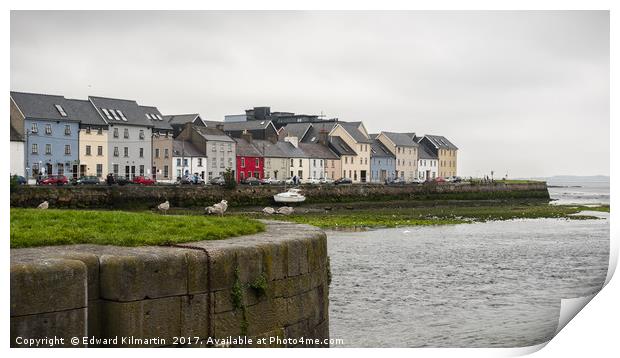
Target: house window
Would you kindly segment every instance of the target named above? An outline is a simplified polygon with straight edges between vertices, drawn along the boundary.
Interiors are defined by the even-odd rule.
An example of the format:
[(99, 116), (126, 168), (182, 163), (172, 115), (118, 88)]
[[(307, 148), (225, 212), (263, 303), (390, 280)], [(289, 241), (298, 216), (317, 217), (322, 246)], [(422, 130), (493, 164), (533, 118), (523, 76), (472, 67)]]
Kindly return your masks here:
[(224, 145), (222, 142), (220, 145), (220, 149), (223, 153), (224, 149)]
[(114, 138), (118, 138), (119, 137), (118, 128), (114, 128), (113, 132), (113, 136)]
[(222, 158), (220, 158), (220, 168), (224, 168), (225, 167), (224, 164), (224, 159)]
[(31, 132), (34, 133), (38, 133), (38, 127), (37, 123), (32, 123), (31, 128)]
[(103, 165), (101, 164), (97, 164), (96, 167), (96, 174), (98, 178), (102, 177), (103, 171)]
[(71, 146), (69, 145), (65, 145), (65, 155), (71, 155)]
[(97, 154), (98, 156), (102, 156), (103, 154), (103, 146), (98, 146), (97, 149)]
[(62, 106), (57, 104), (56, 103), (55, 107), (62, 117), (67, 117), (67, 115)]
[(60, 175), (64, 175), (64, 164), (60, 163), (58, 163), (57, 166), (57, 174)]
[(70, 125), (65, 125), (65, 129), (64, 131), (65, 135), (71, 135), (71, 129)]
[(112, 120), (113, 118), (108, 110), (104, 108), (101, 108), (104, 113), (105, 114), (107, 119)]
[(294, 166), (294, 161), (295, 160), (291, 159), (291, 164), (290, 165), (291, 167)]
[(188, 159), (183, 159), (183, 165), (184, 167), (188, 166)]
[(258, 167), (260, 166), (260, 163), (259, 158), (256, 158), (255, 161), (255, 166)]
[(118, 147), (114, 147), (113, 155), (114, 157), (118, 157), (119, 155), (119, 151)]
[(245, 168), (245, 159), (243, 156), (241, 159), (241, 168)]
[(232, 152), (232, 143), (228, 143), (228, 152)]
[(34, 143), (33, 143), (31, 147), (31, 150), (32, 154), (38, 154), (38, 144)]
[(217, 159), (215, 158), (213, 159), (212, 160), (212, 168), (217, 168)]
[(181, 166), (181, 159), (179, 158), (177, 158), (177, 166)]
[(302, 167), (302, 159), (299, 159), (299, 167)]
[(97, 134), (100, 135), (102, 135), (102, 128), (98, 128), (97, 130)]
[(345, 156), (344, 158), (345, 160), (345, 164), (348, 164), (348, 157)]
[(168, 148), (165, 148), (164, 151), (164, 158), (168, 158), (169, 156), (169, 152)]
[(52, 133), (52, 129), (51, 124), (46, 124), (45, 129), (45, 134), (47, 135), (51, 135)]
[(86, 134), (90, 134), (91, 132), (91, 127), (89, 126), (88, 125), (85, 129)]
[(232, 167), (233, 164), (232, 163), (232, 158), (228, 158), (228, 165), (231, 169)]
[(139, 174), (140, 176), (144, 176), (145, 170), (143, 169), (145, 169), (144, 165), (140, 165), (139, 168)]
[(118, 176), (119, 172), (119, 168), (118, 164), (113, 164), (113, 172), (114, 176)]
[(129, 131), (126, 127), (124, 130), (124, 138), (127, 139), (129, 138)]
[(90, 145), (86, 145), (85, 155), (87, 156), (91, 156), (91, 147)]
[(47, 155), (51, 155), (52, 153), (52, 149), (51, 144), (46, 144), (45, 149), (45, 151)]
[(140, 130), (139, 133), (139, 139), (143, 139), (145, 138), (144, 131), (145, 130)]
[(139, 148), (139, 157), (142, 158), (144, 157), (144, 150), (143, 148)]
[(168, 178), (169, 173), (169, 169), (168, 165), (164, 165), (164, 177), (167, 178)]
[(39, 164), (37, 163), (33, 163), (32, 168), (32, 174), (35, 175), (39, 173)]
[(217, 151), (216, 146), (216, 145), (214, 142), (212, 145), (212, 151), (215, 152)]
[(161, 149), (157, 148), (155, 150), (155, 158), (159, 158), (160, 156), (160, 150)]
[(316, 159), (313, 159), (313, 166), (316, 166)]
[(202, 158), (198, 158), (197, 161), (198, 159), (198, 164), (196, 164), (200, 167), (204, 166), (203, 165), (203, 163)]
[(128, 147), (124, 147), (124, 157), (128, 157), (129, 156)]

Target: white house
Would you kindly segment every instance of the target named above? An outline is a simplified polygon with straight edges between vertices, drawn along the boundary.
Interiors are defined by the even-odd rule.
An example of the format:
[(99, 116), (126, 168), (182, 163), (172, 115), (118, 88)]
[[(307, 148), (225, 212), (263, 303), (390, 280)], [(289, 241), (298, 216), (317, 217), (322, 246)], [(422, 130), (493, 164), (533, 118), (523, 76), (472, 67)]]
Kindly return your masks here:
[(172, 181), (178, 181), (183, 177), (189, 175), (197, 174), (204, 179), (208, 180), (206, 173), (207, 169), (207, 160), (205, 152), (190, 142), (181, 140), (174, 140), (173, 143), (172, 166), (172, 176), (171, 174)]
[(16, 175), (25, 176), (25, 144), (24, 140), (20, 134), (11, 126), (10, 131), (10, 175)]
[(438, 158), (434, 155), (426, 150), (423, 146), (419, 146), (418, 149), (419, 156), (418, 163), (418, 178), (425, 180), (431, 180), (437, 177), (438, 169)]

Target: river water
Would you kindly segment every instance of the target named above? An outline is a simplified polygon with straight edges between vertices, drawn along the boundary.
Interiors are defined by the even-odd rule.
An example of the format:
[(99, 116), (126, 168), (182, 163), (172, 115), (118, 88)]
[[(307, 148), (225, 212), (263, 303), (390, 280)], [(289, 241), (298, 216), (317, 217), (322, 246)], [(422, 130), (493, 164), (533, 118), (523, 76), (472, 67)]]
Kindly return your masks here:
[(328, 232), (328, 247), (331, 261), (332, 281), (330, 289), (330, 337), (344, 339), (344, 346), (353, 347), (522, 347), (544, 342), (552, 338), (557, 327), (561, 299), (589, 295), (601, 289), (606, 276), (609, 254), (609, 214), (599, 214), (602, 220), (533, 219), (455, 225), (450, 226), (383, 229), (364, 232)]

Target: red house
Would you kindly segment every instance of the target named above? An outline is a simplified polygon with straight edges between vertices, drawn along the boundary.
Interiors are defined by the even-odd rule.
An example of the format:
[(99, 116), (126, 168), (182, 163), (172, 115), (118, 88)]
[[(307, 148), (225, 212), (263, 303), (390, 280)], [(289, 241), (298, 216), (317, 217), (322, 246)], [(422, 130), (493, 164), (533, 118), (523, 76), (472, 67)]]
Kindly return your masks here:
[(235, 138), (236, 144), (236, 179), (238, 183), (249, 177), (254, 177), (261, 180), (264, 176), (264, 158), (262, 153), (255, 146), (252, 142), (252, 138), (250, 134), (243, 133), (243, 138)]

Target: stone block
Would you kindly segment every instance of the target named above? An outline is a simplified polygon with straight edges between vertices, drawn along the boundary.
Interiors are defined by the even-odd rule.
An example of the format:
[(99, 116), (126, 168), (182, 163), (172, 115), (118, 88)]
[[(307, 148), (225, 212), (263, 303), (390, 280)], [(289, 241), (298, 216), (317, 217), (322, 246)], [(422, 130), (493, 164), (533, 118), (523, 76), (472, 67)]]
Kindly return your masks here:
[(288, 276), (290, 277), (299, 275), (309, 272), (308, 263), (307, 249), (305, 241), (301, 240), (290, 240), (286, 242), (287, 248), (287, 260)]
[(49, 259), (36, 262), (12, 263), (10, 275), (10, 300), (11, 304), (10, 315), (16, 316), (82, 308), (87, 307), (87, 269), (85, 264), (79, 260), (59, 259)]
[(236, 250), (237, 258), (237, 263), (239, 270), (239, 278), (242, 283), (253, 283), (263, 272), (263, 252), (253, 245), (249, 245), (242, 248), (241, 247)]
[[(122, 302), (104, 301), (101, 308), (102, 318), (102, 336), (107, 338), (120, 337), (117, 346), (126, 347), (154, 347), (172, 344), (172, 337), (178, 337), (181, 333), (181, 297), (170, 297), (129, 302)], [(165, 340), (165, 342), (152, 342), (145, 344), (139, 342), (121, 341), (121, 337), (133, 337), (138, 339), (151, 340), (156, 338)]]
[(210, 251), (211, 261), (211, 290), (213, 291), (231, 288), (235, 280), (235, 270), (237, 263), (234, 250), (226, 249), (219, 250)]
[(187, 250), (186, 253), (188, 277), (187, 281), (188, 289), (188, 294), (195, 294), (206, 293), (208, 290), (208, 261), (207, 254), (201, 250)]
[(277, 310), (269, 300), (264, 300), (252, 306), (246, 307), (246, 317), (248, 325), (247, 334), (251, 336), (257, 336), (268, 332), (279, 326), (278, 314)]
[(208, 337), (209, 323), (208, 294), (200, 294), (196, 295), (181, 296), (181, 336), (186, 337), (198, 337), (203, 338)]
[[(57, 337), (63, 342), (56, 341), (53, 347), (83, 347), (81, 343), (77, 345), (72, 345), (70, 339), (73, 337), (83, 337), (87, 335), (86, 328), (87, 308), (75, 309), (22, 316), (11, 317), (10, 322), (10, 347), (26, 347), (35, 348), (36, 346), (20, 344), (25, 339), (41, 339)], [(50, 344), (43, 341), (39, 347), (49, 348)]]
[(213, 321), (214, 330), (213, 334), (214, 338), (226, 338), (231, 336), (233, 337), (238, 336), (242, 334), (242, 330), (243, 314), (241, 310), (234, 310), (221, 313), (217, 313), (213, 315)]
[(271, 243), (266, 243), (259, 247), (263, 254), (263, 271), (265, 272), (268, 281), (279, 280), (287, 277), (287, 263), (288, 263), (286, 246), (281, 244)]

